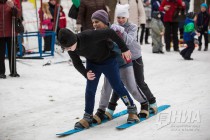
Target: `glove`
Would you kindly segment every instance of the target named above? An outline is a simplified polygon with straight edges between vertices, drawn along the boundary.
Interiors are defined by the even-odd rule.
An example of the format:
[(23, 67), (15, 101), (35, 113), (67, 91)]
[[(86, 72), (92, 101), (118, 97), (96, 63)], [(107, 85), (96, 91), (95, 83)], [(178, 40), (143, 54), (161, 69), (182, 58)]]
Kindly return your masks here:
[(117, 32), (117, 31), (121, 33), (125, 32), (124, 31), (124, 27), (120, 26), (121, 25), (112, 24), (111, 26), (111, 30), (112, 29)]

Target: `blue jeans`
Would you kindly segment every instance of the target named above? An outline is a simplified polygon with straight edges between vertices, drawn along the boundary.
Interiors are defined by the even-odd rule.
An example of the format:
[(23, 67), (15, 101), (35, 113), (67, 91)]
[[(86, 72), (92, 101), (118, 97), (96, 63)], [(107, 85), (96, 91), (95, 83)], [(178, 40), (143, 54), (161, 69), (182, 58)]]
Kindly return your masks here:
[(116, 91), (120, 97), (123, 101), (126, 106), (129, 105), (134, 105), (133, 101), (130, 96), (128, 92), (125, 88), (120, 78), (119, 69), (118, 63), (117, 62), (115, 58), (111, 58), (99, 64), (94, 64), (87, 60), (86, 68), (89, 70), (92, 70), (93, 73), (95, 73), (95, 77), (97, 77), (93, 80), (87, 80), (86, 90), (85, 97), (85, 112), (89, 114), (93, 114), (94, 107), (95, 101), (95, 95), (100, 77), (102, 73), (103, 73), (108, 80), (114, 91)]

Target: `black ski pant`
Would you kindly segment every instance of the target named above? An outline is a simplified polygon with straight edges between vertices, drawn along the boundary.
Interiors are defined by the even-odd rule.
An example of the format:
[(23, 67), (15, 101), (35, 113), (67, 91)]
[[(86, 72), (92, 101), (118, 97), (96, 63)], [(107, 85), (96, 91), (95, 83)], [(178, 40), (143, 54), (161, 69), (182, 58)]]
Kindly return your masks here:
[(151, 28), (146, 28), (145, 25), (142, 25), (142, 27), (140, 39), (140, 43), (143, 43), (144, 35), (145, 32), (145, 43), (148, 43), (149, 29)]
[(187, 47), (184, 49), (179, 53), (185, 58), (191, 58), (191, 54), (192, 54), (195, 47), (194, 41), (188, 41), (187, 43), (186, 41)]
[(199, 46), (201, 49), (202, 43), (202, 36), (204, 36), (205, 44), (205, 48), (208, 48), (208, 31), (204, 31), (200, 32), (200, 35), (198, 39), (199, 41)]
[[(44, 51), (51, 51), (52, 37), (51, 35), (46, 35), (48, 36), (44, 36)], [(51, 30), (47, 30), (45, 31), (49, 31)]]
[(166, 50), (169, 51), (170, 51), (171, 33), (172, 34), (173, 42), (173, 47), (175, 51), (179, 50), (178, 45), (178, 22), (166, 22), (164, 23), (165, 27), (165, 36)]
[(14, 49), (12, 49), (12, 37), (0, 37), (0, 74), (5, 74), (6, 69), (5, 66), (5, 62), (6, 46), (7, 48), (9, 63), (10, 73), (12, 74), (16, 73), (16, 61), (14, 56), (16, 53), (16, 42), (15, 45)]

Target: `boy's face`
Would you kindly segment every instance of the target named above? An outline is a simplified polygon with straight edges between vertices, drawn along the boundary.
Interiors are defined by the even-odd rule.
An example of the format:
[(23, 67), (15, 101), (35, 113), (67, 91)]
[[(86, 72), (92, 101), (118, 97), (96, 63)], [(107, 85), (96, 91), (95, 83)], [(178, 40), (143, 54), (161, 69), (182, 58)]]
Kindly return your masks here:
[(108, 28), (107, 27), (107, 25), (102, 22), (101, 21), (96, 19), (92, 19), (92, 23), (95, 30), (100, 29)]
[(124, 17), (117, 17), (117, 20), (118, 24), (123, 25), (127, 22), (128, 18)]
[(206, 8), (205, 7), (201, 7), (201, 12), (205, 12), (206, 10)]

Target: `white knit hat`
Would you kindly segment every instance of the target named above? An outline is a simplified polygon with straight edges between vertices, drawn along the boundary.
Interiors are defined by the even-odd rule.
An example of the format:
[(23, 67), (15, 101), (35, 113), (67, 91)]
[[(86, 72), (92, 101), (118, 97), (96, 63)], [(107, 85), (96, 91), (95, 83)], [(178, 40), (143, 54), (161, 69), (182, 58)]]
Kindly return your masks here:
[(116, 7), (116, 17), (124, 17), (129, 18), (129, 4), (121, 5), (122, 4), (117, 4)]

